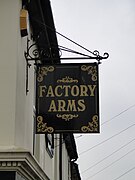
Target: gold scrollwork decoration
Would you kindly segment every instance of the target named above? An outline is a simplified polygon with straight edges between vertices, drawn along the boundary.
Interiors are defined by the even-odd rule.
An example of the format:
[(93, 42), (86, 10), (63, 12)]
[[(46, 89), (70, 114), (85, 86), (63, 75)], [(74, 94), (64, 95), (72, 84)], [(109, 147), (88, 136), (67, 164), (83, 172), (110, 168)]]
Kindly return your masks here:
[(66, 83), (72, 83), (73, 82), (78, 83), (78, 80), (77, 79), (73, 80), (75, 79), (68, 77), (70, 76), (65, 76), (67, 77), (57, 80), (57, 83), (61, 82)]
[(39, 68), (37, 79), (38, 82), (42, 82), (43, 81), (43, 77), (46, 75), (47, 75), (48, 72), (53, 72), (54, 71), (54, 67), (52, 66), (44, 67), (46, 66)]
[(82, 132), (98, 132), (98, 116), (96, 115), (95, 114), (92, 118), (92, 122), (88, 122), (88, 125), (86, 126), (82, 126), (81, 129)]
[(43, 123), (43, 117), (42, 116), (38, 116), (37, 119), (37, 132), (39, 132), (44, 133), (42, 132), (53, 133), (54, 132), (54, 128), (52, 127), (47, 127), (47, 123)]
[(74, 118), (77, 118), (78, 116), (79, 115), (66, 114), (61, 114), (63, 115), (60, 114), (55, 115), (59, 118), (61, 118), (65, 120), (66, 121), (68, 121)]
[(94, 66), (90, 66), (82, 65), (81, 68), (82, 71), (87, 71), (89, 76), (90, 73), (92, 77), (93, 82), (94, 81), (97, 81), (97, 73), (96, 66), (92, 67)]

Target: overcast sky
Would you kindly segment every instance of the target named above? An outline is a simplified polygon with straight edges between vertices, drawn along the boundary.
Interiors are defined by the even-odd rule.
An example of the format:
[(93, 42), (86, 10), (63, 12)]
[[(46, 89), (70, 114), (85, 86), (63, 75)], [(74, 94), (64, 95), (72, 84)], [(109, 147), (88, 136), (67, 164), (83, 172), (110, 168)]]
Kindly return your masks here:
[[(91, 51), (98, 50), (102, 56), (105, 51), (109, 53), (110, 57), (102, 62), (99, 69), (100, 81), (100, 116), (101, 130), (100, 134), (89, 134), (85, 135), (75, 134), (75, 136), (79, 157), (78, 162), (82, 180), (134, 180), (135, 178), (135, 99), (135, 22), (135, 0), (56, 0), (51, 0), (51, 2), (56, 30), (71, 39), (85, 47)], [(58, 35), (58, 44), (81, 52), (85, 52), (80, 48), (68, 41)]]

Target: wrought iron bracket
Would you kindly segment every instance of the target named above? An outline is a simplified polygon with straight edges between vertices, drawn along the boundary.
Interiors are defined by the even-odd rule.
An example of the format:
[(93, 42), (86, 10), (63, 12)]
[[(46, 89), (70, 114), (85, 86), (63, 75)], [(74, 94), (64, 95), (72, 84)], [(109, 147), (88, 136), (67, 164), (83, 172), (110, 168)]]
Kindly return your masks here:
[(29, 73), (29, 69), (31, 66), (31, 65), (27, 60), (26, 63), (26, 95), (29, 91), (28, 84)]
[(36, 63), (40, 63), (36, 61), (41, 61), (42, 57), (43, 56), (45, 52), (42, 51), (44, 50), (40, 50), (40, 52), (37, 46), (37, 43), (36, 42), (32, 44), (30, 44), (30, 41), (27, 37), (27, 49), (24, 53), (25, 58), (27, 62), (34, 61), (35, 61), (35, 65)]
[[(31, 61), (34, 61), (34, 65), (39, 66), (37, 65), (42, 64), (42, 61), (43, 59), (46, 60), (50, 59), (50, 63), (52, 63), (57, 59), (52, 56), (51, 52), (51, 50), (49, 54), (46, 49), (40, 48), (40, 50), (37, 46), (37, 42), (31, 44), (29, 39), (27, 39), (27, 48), (24, 54), (26, 61), (26, 94), (27, 94), (29, 90), (28, 88), (28, 84), (29, 72), (28, 70), (31, 66)], [(91, 59), (89, 60), (94, 60), (99, 64), (101, 64), (101, 60), (107, 59), (109, 56), (109, 55), (106, 51), (103, 55), (102, 57), (99, 52), (99, 51), (96, 50), (92, 52), (87, 49), (83, 47), (82, 48), (91, 54), (89, 55), (82, 53), (73, 50), (62, 46), (58, 46), (59, 56), (60, 54), (60, 60), (86, 60)], [(79, 56), (69, 57), (62, 57), (62, 52), (65, 51), (74, 54), (78, 55)]]
[[(60, 57), (60, 60), (74, 60), (83, 59), (81, 60), (88, 59), (95, 60), (99, 63), (97, 64), (101, 64), (101, 60), (106, 59), (109, 57), (109, 54), (106, 52), (101, 56), (99, 52), (100, 51), (94, 50), (93, 52), (86, 49), (91, 55), (86, 55), (88, 54), (81, 53), (77, 51), (72, 50), (68, 48), (62, 47), (64, 46), (59, 46), (58, 49)], [(51, 63), (54, 62), (52, 61), (57, 59), (55, 58), (49, 53), (44, 49), (41, 48), (39, 49), (38, 50), (37, 43), (30, 44), (30, 40), (28, 38), (27, 40), (27, 49), (24, 54), (25, 55), (26, 61), (35, 61), (35, 65), (41, 64), (42, 63), (42, 59), (46, 60), (47, 59), (48, 61), (49, 57), (51, 59)], [(76, 57), (62, 57), (62, 52), (65, 51), (73, 54), (80, 55)]]
[(30, 44), (30, 41), (27, 37), (27, 44), (26, 48), (27, 48), (25, 52), (24, 51), (24, 56), (26, 60), (26, 95), (28, 94), (29, 90), (28, 85), (29, 87), (29, 81), (28, 83), (29, 77), (29, 68), (30, 68), (32, 64), (31, 65), (31, 61), (34, 61), (34, 65), (36, 65), (41, 64), (41, 60), (42, 54), (44, 52), (39, 52), (37, 45), (37, 43)]
[(81, 52), (75, 51), (74, 50), (61, 46), (59, 46), (59, 49), (61, 53), (61, 57), (62, 55), (62, 51), (64, 51), (74, 54), (79, 55), (76, 57), (64, 57), (64, 58), (62, 57), (59, 59), (64, 60), (82, 60), (80, 59), (84, 60), (88, 59), (93, 60), (95, 60), (99, 63), (97, 64), (101, 64), (101, 60), (106, 59), (110, 56), (109, 55), (106, 51), (103, 55), (102, 57), (99, 52), (99, 51), (96, 50), (94, 51), (93, 52), (85, 48), (80, 45), (76, 44), (79, 46), (89, 53), (90, 54), (79, 53)]
[(90, 59), (91, 60), (95, 60), (99, 63), (97, 64), (101, 64), (101, 60), (106, 59), (109, 57), (109, 54), (105, 52), (102, 57), (99, 53), (100, 52), (96, 50), (93, 52), (93, 56), (87, 56), (89, 55), (77, 57), (71, 57), (59, 58), (62, 60), (82, 60), (80, 59), (85, 60)]

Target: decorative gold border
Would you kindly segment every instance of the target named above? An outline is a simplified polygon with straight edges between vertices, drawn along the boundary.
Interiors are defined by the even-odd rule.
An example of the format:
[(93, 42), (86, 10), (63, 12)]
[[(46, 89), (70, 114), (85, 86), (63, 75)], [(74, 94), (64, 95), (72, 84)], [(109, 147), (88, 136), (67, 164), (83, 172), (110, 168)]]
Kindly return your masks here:
[(93, 76), (92, 77), (91, 79), (94, 81), (97, 81), (97, 71), (96, 66), (90, 66), (82, 65), (81, 68), (82, 71), (87, 71), (89, 76), (89, 74)]
[(53, 133), (54, 132), (54, 128), (52, 127), (47, 127), (47, 123), (43, 123), (43, 117), (42, 116), (38, 116), (37, 119), (37, 132), (39, 132), (44, 133), (42, 132)]
[(88, 122), (88, 125), (86, 126), (82, 126), (81, 129), (82, 132), (98, 132), (98, 116), (96, 115), (95, 114), (92, 118), (92, 122)]
[(61, 82), (66, 83), (72, 83), (73, 82), (78, 83), (78, 80), (77, 79), (73, 80), (75, 79), (69, 77), (69, 76), (64, 77), (66, 78), (59, 79), (58, 78), (57, 83)]
[(44, 66), (44, 67), (39, 68), (37, 79), (38, 82), (42, 82), (43, 80), (43, 78), (45, 75), (46, 77), (48, 72), (53, 72), (54, 71), (54, 67), (52, 66), (47, 66), (49, 67)]
[(60, 114), (55, 115), (59, 118), (61, 118), (65, 120), (66, 121), (68, 121), (74, 118), (77, 118), (78, 116), (79, 115), (66, 114), (61, 114), (63, 115)]

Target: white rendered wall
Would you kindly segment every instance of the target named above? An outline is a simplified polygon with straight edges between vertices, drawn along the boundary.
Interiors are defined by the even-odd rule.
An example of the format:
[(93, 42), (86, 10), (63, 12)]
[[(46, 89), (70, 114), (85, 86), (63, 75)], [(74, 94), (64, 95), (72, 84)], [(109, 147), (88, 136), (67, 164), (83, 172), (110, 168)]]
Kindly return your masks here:
[(5, 149), (23, 149), (32, 152), (33, 142), (33, 117), (34, 85), (34, 75), (33, 67), (30, 68), (29, 73), (29, 86), (30, 92), (26, 97), (26, 61), (24, 57), (24, 50), (26, 47), (26, 38), (21, 38), (20, 31), (20, 9), (22, 8), (22, 4), (21, 0), (0, 0), (0, 150)]
[(18, 31), (18, 27), (19, 23), (17, 19), (19, 14), (20, 4), (18, 0), (8, 1), (10, 0), (1, 0), (0, 3), (0, 56), (0, 107), (0, 146), (14, 146), (15, 142), (14, 134), (15, 130), (15, 126), (16, 96), (16, 86), (17, 70), (16, 72), (17, 66), (17, 57), (18, 37), (17, 39)]

